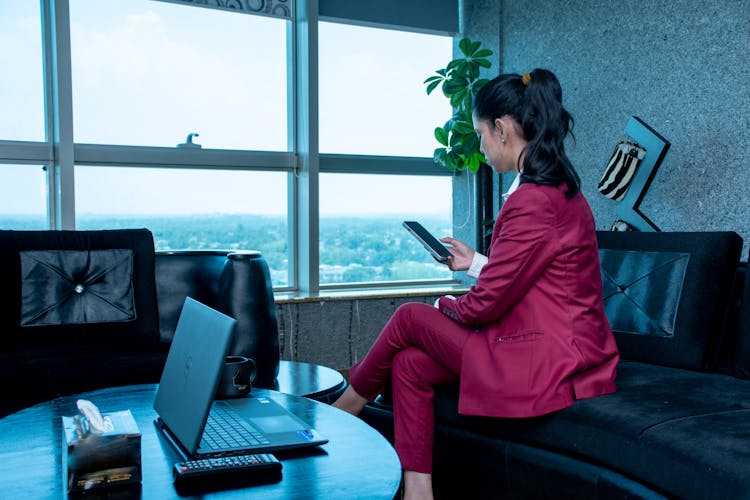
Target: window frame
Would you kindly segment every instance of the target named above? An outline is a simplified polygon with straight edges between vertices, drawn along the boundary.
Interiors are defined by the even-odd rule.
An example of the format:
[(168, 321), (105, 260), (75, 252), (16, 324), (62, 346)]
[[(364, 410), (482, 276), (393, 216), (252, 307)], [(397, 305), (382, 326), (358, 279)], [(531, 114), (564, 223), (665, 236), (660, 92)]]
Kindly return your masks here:
[[(289, 259), (287, 287), (274, 287), (274, 291), (310, 295), (328, 290), (364, 288), (445, 286), (458, 283), (456, 279), (319, 285), (319, 173), (455, 176), (453, 172), (437, 168), (431, 158), (340, 154), (320, 154), (318, 140), (318, 40), (319, 4), (317, 0), (294, 0), (292, 20), (287, 19), (287, 74), (288, 152), (210, 149), (191, 150), (186, 148), (75, 143), (73, 133), (71, 46), (69, 0), (40, 0), (41, 10), (46, 141), (42, 142), (0, 140), (0, 164), (43, 164), (47, 171), (49, 229), (75, 230), (76, 215), (74, 186), (75, 164), (114, 167), (172, 168), (176, 169), (281, 171), (287, 173), (288, 204), (287, 208)], [(185, 8), (213, 8), (209, 6), (184, 3)], [(456, 34), (439, 32), (447, 37)], [(339, 19), (326, 22), (348, 22)]]

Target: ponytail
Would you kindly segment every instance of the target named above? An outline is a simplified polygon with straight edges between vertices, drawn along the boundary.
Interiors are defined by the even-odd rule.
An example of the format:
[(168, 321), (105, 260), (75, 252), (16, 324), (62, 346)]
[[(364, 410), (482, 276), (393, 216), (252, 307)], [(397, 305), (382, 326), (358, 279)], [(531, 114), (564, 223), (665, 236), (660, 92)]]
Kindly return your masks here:
[(522, 152), (521, 181), (543, 185), (558, 185), (565, 183), (567, 187), (566, 197), (571, 198), (580, 191), (580, 179), (566, 153), (564, 147), (564, 140), (572, 131), (574, 119), (562, 104), (562, 90), (558, 80), (552, 72), (542, 69), (536, 69), (523, 75), (512, 74), (500, 75), (482, 87), (475, 98), (474, 112), (477, 117), (493, 123), (495, 119), (507, 115), (513, 118), (519, 125), (527, 144)]

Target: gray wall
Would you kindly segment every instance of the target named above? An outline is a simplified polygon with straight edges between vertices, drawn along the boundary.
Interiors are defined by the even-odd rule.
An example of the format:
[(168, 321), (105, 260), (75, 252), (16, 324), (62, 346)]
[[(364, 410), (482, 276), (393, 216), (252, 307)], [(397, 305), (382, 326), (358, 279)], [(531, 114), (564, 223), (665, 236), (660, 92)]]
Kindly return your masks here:
[(562, 82), (565, 103), (576, 119), (576, 144), (569, 152), (580, 173), (599, 228), (608, 229), (615, 217), (616, 204), (596, 192), (596, 185), (616, 142), (625, 137), (623, 129), (631, 115), (639, 116), (673, 144), (640, 209), (663, 231), (734, 230), (750, 241), (750, 211), (748, 153), (750, 143), (750, 4), (745, 0), (631, 0), (627, 2), (594, 0), (527, 0), (502, 2), (501, 27), (504, 71), (521, 72), (540, 66), (553, 70)]

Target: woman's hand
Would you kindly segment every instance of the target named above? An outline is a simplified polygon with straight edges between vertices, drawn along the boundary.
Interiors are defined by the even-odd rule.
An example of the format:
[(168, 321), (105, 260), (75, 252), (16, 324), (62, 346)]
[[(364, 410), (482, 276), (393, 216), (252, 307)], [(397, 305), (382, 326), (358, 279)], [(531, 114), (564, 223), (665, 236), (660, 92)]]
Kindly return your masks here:
[(450, 237), (445, 237), (440, 239), (441, 242), (446, 243), (452, 246), (447, 247), (452, 256), (446, 263), (452, 271), (458, 271), (467, 270), (471, 265), (474, 257), (475, 251), (467, 245), (461, 241)]

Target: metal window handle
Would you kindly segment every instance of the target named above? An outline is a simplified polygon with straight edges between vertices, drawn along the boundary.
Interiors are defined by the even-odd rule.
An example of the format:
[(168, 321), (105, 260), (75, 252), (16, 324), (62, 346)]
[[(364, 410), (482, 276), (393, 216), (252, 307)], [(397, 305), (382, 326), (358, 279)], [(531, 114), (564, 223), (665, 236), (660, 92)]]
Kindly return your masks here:
[(193, 138), (195, 137), (199, 137), (199, 133), (189, 133), (187, 137), (186, 142), (177, 145), (178, 148), (200, 148), (203, 147), (199, 144), (193, 142)]

